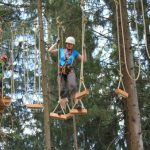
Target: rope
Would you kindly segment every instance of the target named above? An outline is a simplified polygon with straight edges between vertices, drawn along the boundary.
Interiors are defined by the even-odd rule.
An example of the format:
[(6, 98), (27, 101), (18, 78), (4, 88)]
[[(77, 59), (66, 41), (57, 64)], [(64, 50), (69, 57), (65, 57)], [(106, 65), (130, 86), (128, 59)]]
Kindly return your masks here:
[[(38, 82), (39, 86), (38, 92), (40, 93), (41, 89), (41, 77), (40, 73), (41, 69), (41, 63), (40, 55), (41, 57), (40, 44), (40, 39), (39, 42), (39, 59), (40, 61), (37, 62), (39, 62), (38, 66), (39, 65), (38, 69), (39, 67), (38, 73), (39, 71), (39, 76), (38, 80), (39, 84)], [(40, 36), (40, 31), (39, 33), (39, 38)]]
[(35, 41), (34, 46), (35, 54), (34, 58), (35, 56), (34, 60), (35, 58), (34, 63), (34, 79), (33, 92), (35, 95), (36, 91), (36, 71), (37, 57), (37, 53), (36, 40), (36, 32), (34, 35)]
[[(28, 82), (28, 75), (27, 66), (25, 62), (23, 62), (24, 64), (24, 86), (25, 96), (27, 100), (27, 92), (28, 86), (27, 88)], [(22, 30), (23, 34), (23, 50), (24, 54), (26, 57), (25, 56), (27, 63), (28, 65), (28, 57), (27, 48), (25, 51), (25, 41), (24, 37), (25, 33), (24, 31), (24, 27), (22, 28), (23, 32)]]
[[(5, 53), (4, 52), (2, 47), (2, 43), (3, 35), (2, 25), (0, 24), (0, 48), (2, 52), (1, 54)], [(3, 75), (4, 71), (4, 65), (2, 61), (2, 66), (1, 70), (2, 68), (1, 76), (2, 74), (1, 78), (2, 82), (2, 88), (1, 86), (2, 89), (1, 90), (2, 94), (1, 92), (2, 96), (3, 98), (3, 91), (4, 93), (3, 88), (3, 84), (4, 80), (3, 82), (4, 78), (3, 80), (4, 73)], [(0, 23), (4, 20), (2, 20), (0, 16), (1, 21), (0, 19)]]
[[(62, 25), (61, 26), (61, 43), (62, 45), (61, 46), (63, 47), (63, 42), (64, 40), (63, 35), (65, 31), (65, 27)], [(62, 22), (62, 24), (63, 24), (63, 23)]]
[(80, 93), (81, 89), (81, 85), (83, 85), (84, 89), (86, 89), (86, 87), (84, 83), (84, 64), (83, 59), (84, 51), (84, 47), (85, 33), (85, 25), (87, 21), (87, 19), (84, 13), (84, 12), (83, 8), (84, 10), (83, 6), (84, 8), (84, 4), (83, 0), (81, 0), (81, 4), (80, 7), (81, 5), (82, 15), (82, 57), (81, 61), (80, 76), (79, 91)]
[[(59, 42), (57, 45), (58, 51), (58, 92), (59, 96), (58, 103), (61, 99), (60, 92), (60, 75), (59, 74), (60, 70), (59, 66), (60, 60), (60, 53), (59, 52), (60, 46)], [(59, 17), (56, 18), (57, 24), (57, 30), (58, 34), (57, 32), (58, 36), (58, 39), (60, 39), (60, 28), (62, 24), (61, 23), (59, 19), (61, 18)]]
[(139, 67), (137, 78), (138, 79), (140, 75), (141, 70), (141, 66), (140, 55), (140, 45), (139, 40), (140, 42), (139, 37), (139, 31), (138, 26), (137, 19), (136, 6), (134, 1), (134, 14), (136, 14), (134, 20), (135, 18), (136, 27), (137, 35), (136, 33), (137, 42), (138, 56), (139, 57), (138, 61)]
[[(13, 64), (14, 60), (14, 43), (13, 45), (14, 38), (14, 34), (11, 26), (11, 49), (12, 47), (11, 56), (12, 66), (11, 71), (12, 69), (11, 80), (11, 96), (12, 98), (13, 94), (15, 92), (14, 88), (15, 90), (14, 81), (14, 68)], [(12, 25), (12, 24), (11, 23), (11, 25)]]
[[(34, 45), (35, 53), (34, 52), (35, 56), (34, 69), (34, 81), (33, 92), (34, 94), (37, 98), (39, 103), (40, 103), (39, 98), (37, 95), (37, 87), (36, 89), (37, 85), (36, 76), (36, 72), (37, 68), (36, 65), (38, 65), (38, 70), (39, 72), (38, 73), (40, 73), (40, 68), (41, 70), (40, 61), (37, 61), (41, 59), (37, 59), (39, 58), (37, 57), (40, 56), (40, 51), (39, 49), (38, 51), (38, 49), (36, 45), (36, 40), (37, 34), (35, 30), (34, 35), (35, 41)], [(40, 95), (41, 83), (41, 79), (40, 74), (38, 76), (38, 92)], [(39, 41), (39, 47), (40, 45), (40, 39)], [(39, 55), (38, 54), (38, 53), (39, 50)]]
[(118, 39), (118, 44), (119, 58), (119, 73), (120, 77), (118, 85), (118, 89), (120, 86), (121, 83), (124, 91), (125, 91), (125, 89), (122, 78), (123, 78), (122, 70), (121, 61), (121, 55), (120, 44), (121, 40), (120, 42), (119, 29), (119, 23), (118, 10), (118, 1), (114, 0), (115, 1), (116, 11), (116, 15), (117, 29), (117, 39), (118, 37), (117, 41)]
[[(121, 0), (119, 0), (120, 11), (121, 25), (122, 34), (123, 46), (124, 58), (125, 62), (125, 66), (127, 73), (131, 80), (136, 80), (134, 81), (138, 80), (138, 79), (140, 75), (141, 67), (140, 69), (140, 64), (139, 62), (139, 67), (138, 74), (136, 78), (133, 78), (131, 74), (129, 72), (127, 64), (126, 52), (124, 51), (126, 51), (125, 42), (124, 31), (123, 22), (123, 18), (122, 14), (123, 16), (122, 12), (122, 8), (120, 4), (121, 4)], [(138, 46), (139, 44), (139, 38), (138, 40)], [(140, 62), (140, 57), (139, 60)], [(137, 21), (136, 22), (137, 24)]]
[(147, 36), (147, 32), (146, 29), (147, 31), (146, 26), (146, 22), (145, 18), (144, 9), (143, 0), (141, 0), (142, 16), (143, 18), (144, 31), (145, 43), (145, 44), (147, 55), (150, 60), (150, 56), (148, 48), (147, 38), (146, 34)]

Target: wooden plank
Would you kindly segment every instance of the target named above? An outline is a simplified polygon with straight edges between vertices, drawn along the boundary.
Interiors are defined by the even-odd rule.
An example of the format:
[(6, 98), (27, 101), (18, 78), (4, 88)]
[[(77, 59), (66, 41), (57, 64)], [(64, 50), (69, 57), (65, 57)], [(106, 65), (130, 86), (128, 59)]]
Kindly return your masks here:
[(118, 89), (115, 90), (115, 93), (122, 96), (122, 97), (127, 98), (128, 98), (129, 94), (128, 96), (128, 93), (118, 88)]
[(32, 109), (40, 109), (44, 108), (43, 104), (34, 104), (30, 103), (32, 104), (27, 104), (26, 107)]
[(75, 94), (75, 99), (81, 99), (81, 98), (86, 96), (89, 95), (89, 90), (86, 89), (86, 90), (79, 92)]
[(4, 109), (0, 109), (0, 113), (3, 113), (4, 111)]
[(55, 119), (66, 120), (73, 117), (73, 115), (69, 113), (67, 114), (60, 114), (52, 112), (51, 114), (50, 112), (50, 117)]
[(74, 115), (70, 113), (67, 113), (66, 115), (67, 119), (69, 119), (73, 117)]
[(87, 114), (87, 109), (84, 108), (80, 109), (74, 109), (74, 108), (70, 110), (70, 113), (73, 114), (83, 115)]
[(4, 96), (4, 97), (0, 99), (0, 106), (3, 106), (7, 107), (11, 105), (11, 98), (7, 96)]

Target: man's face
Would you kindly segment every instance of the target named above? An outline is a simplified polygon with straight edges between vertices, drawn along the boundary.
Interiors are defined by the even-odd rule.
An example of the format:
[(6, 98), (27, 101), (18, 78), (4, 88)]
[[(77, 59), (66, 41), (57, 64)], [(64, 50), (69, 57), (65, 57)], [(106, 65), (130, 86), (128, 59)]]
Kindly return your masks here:
[(69, 43), (66, 43), (66, 47), (69, 51), (70, 50), (73, 48), (73, 44)]

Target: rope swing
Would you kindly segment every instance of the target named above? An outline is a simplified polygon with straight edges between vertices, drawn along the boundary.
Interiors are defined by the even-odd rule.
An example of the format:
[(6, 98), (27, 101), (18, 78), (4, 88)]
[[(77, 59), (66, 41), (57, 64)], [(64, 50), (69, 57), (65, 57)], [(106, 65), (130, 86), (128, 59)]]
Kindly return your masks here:
[[(38, 101), (37, 99), (35, 103), (30, 103), (26, 105), (27, 108), (34, 109), (42, 109), (44, 107), (42, 103), (39, 102), (39, 98), (37, 95), (36, 84), (36, 66), (38, 62), (37, 53), (38, 50), (36, 44), (36, 39), (37, 35), (35, 30), (34, 37), (35, 41), (34, 46), (35, 53), (34, 51), (35, 54), (34, 59), (35, 59), (34, 62), (34, 80), (33, 93), (38, 99)], [(27, 58), (28, 56), (28, 50), (27, 52)], [(39, 88), (40, 86), (40, 81), (39, 83)], [(28, 72), (27, 75), (28, 76)], [(28, 81), (28, 77), (27, 78)], [(40, 40), (39, 41), (40, 43)], [(27, 59), (28, 61), (28, 58)]]
[[(73, 115), (77, 114), (80, 115), (87, 114), (87, 108), (86, 110), (81, 99), (89, 94), (89, 91), (86, 87), (84, 83), (84, 58), (85, 52), (84, 48), (85, 30), (85, 26), (87, 22), (87, 18), (84, 13), (84, 2), (85, 1), (81, 0), (82, 19), (82, 52), (81, 57), (82, 55), (81, 61), (80, 76), (79, 91), (77, 92), (73, 98), (74, 102), (73, 106), (71, 110), (70, 109), (68, 102), (68, 98), (61, 98), (60, 93), (60, 80), (62, 76), (62, 74), (59, 74), (62, 70), (63, 73), (63, 68), (61, 71), (60, 68), (60, 55), (59, 51), (60, 47), (59, 47), (60, 45), (58, 41), (56, 45), (54, 44), (55, 47), (57, 44), (58, 53), (58, 96), (59, 98), (57, 106), (55, 108), (51, 114), (50, 112), (50, 117), (58, 119), (67, 119), (73, 117)], [(62, 21), (60, 21), (60, 17), (57, 17), (56, 19), (57, 23), (58, 39), (60, 39), (60, 33), (63, 41), (63, 39), (62, 32), (63, 28), (64, 29)], [(77, 107), (76, 107), (79, 102), (81, 105), (80, 109)], [(56, 110), (58, 110), (60, 108), (61, 113), (57, 112), (56, 114)], [(83, 86), (83, 91), (82, 89)]]
[[(81, 62), (80, 75), (79, 90), (80, 91), (75, 94), (75, 105), (74, 103), (73, 107), (70, 112), (73, 114), (87, 114), (87, 109), (85, 109), (84, 105), (81, 99), (82, 98), (88, 95), (89, 95), (89, 91), (86, 87), (84, 83), (84, 64), (83, 59), (84, 49), (85, 33), (85, 26), (87, 22), (87, 17), (85, 16), (84, 9), (84, 2), (85, 1), (81, 0), (81, 5), (80, 5), (82, 12), (82, 48), (81, 46), (82, 50), (82, 58)], [(76, 105), (78, 104), (78, 102), (81, 104), (82, 108), (80, 109), (75, 109)], [(82, 85), (84, 89), (84, 90), (81, 91)]]
[[(129, 70), (127, 64), (126, 52), (124, 51), (126, 51), (125, 42), (124, 28), (123, 23), (123, 19), (122, 8), (120, 4), (121, 4), (121, 0), (119, 0), (120, 13), (121, 23), (122, 36), (123, 42), (123, 50), (124, 54), (125, 66), (127, 73), (131, 80), (133, 80), (137, 81), (139, 79), (141, 68), (140, 57), (140, 53), (138, 49), (139, 61), (139, 67), (137, 77), (133, 78), (135, 77), (131, 77), (133, 76), (129, 73)], [(139, 43), (138, 30), (137, 25), (136, 25), (137, 31), (138, 45), (139, 47)], [(136, 24), (137, 24), (137, 17), (134, 19), (136, 20)]]
[[(2, 67), (1, 70), (2, 70), (0, 79), (2, 83), (1, 91), (0, 100), (0, 113), (3, 113), (6, 108), (11, 105), (11, 97), (7, 96), (4, 95), (4, 89), (3, 91), (4, 87), (4, 64), (5, 63), (1, 62), (2, 65), (0, 66)], [(4, 53), (4, 51), (2, 47), (2, 33), (1, 34), (0, 43), (0, 48), (2, 52), (3, 55)], [(0, 26), (1, 32), (2, 32), (4, 31), (2, 30)]]
[[(73, 117), (73, 116), (70, 112), (70, 107), (68, 103), (68, 99), (67, 98), (61, 99), (60, 92), (60, 83), (61, 75), (59, 75), (60, 69), (59, 65), (60, 57), (59, 51), (60, 47), (60, 45), (58, 42), (57, 46), (58, 52), (58, 68), (57, 66), (58, 70), (58, 103), (54, 109), (50, 114), (50, 117), (56, 119), (66, 120)], [(57, 17), (56, 20), (57, 25), (58, 39), (60, 39), (60, 34), (61, 32), (61, 37), (63, 41), (62, 30), (63, 30), (62, 22), (60, 21), (60, 17)], [(56, 112), (59, 109), (64, 113), (62, 114), (58, 112), (57, 114)], [(62, 44), (63, 42), (62, 40)]]
[[(126, 91), (124, 85), (122, 77), (123, 78), (122, 70), (121, 61), (121, 55), (120, 44), (121, 40), (120, 42), (119, 29), (119, 21), (118, 12), (119, 10), (118, 5), (118, 1), (114, 0), (115, 1), (116, 11), (116, 17), (117, 31), (117, 37), (118, 43), (117, 41), (118, 45), (119, 59), (119, 73), (120, 77), (119, 75), (119, 81), (117, 89), (115, 91), (116, 95), (117, 93), (118, 95), (123, 97), (126, 98), (128, 97), (128, 93)], [(119, 87), (122, 85), (123, 90)]]
[[(129, 72), (129, 70), (127, 64), (126, 52), (125, 41), (124, 31), (123, 22), (122, 9), (120, 3), (121, 5), (121, 1), (119, 0), (119, 2), (115, 0), (114, 0), (116, 5), (116, 13), (117, 29), (118, 44), (119, 58), (119, 71), (120, 77), (118, 86), (116, 90), (114, 91), (119, 95), (120, 95), (125, 98), (129, 97), (128, 96), (128, 94), (125, 89), (122, 78), (123, 78), (122, 70), (121, 65), (121, 55), (120, 44), (121, 40), (120, 42), (119, 27), (119, 21), (118, 12), (120, 12), (121, 25), (123, 45), (123, 50), (124, 56), (125, 66), (127, 73), (131, 80), (133, 80), (137, 81), (139, 78), (141, 70), (140, 54), (139, 43), (139, 33), (137, 21), (137, 17), (135, 3), (134, 1), (134, 18), (136, 25), (136, 37), (138, 42), (137, 44), (138, 48), (137, 46), (138, 52), (138, 59), (139, 57), (138, 62), (139, 66), (138, 67), (138, 72), (137, 77), (134, 78)], [(121, 84), (123, 89), (124, 90), (120, 89), (120, 88)]]

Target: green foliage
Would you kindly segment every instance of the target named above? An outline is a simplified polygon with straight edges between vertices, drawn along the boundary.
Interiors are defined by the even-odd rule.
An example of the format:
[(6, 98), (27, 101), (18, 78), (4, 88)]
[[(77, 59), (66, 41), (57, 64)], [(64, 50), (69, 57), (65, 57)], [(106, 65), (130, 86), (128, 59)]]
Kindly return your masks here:
[[(76, 116), (77, 132), (78, 143), (79, 149), (90, 150), (88, 149), (99, 150), (106, 150), (107, 148), (114, 150), (118, 148), (123, 150), (127, 149), (126, 144), (126, 137), (124, 121), (124, 102), (117, 98), (113, 91), (117, 88), (119, 73), (117, 42), (115, 4), (113, 0), (94, 1), (90, 0), (87, 3), (88, 9), (86, 13), (89, 19), (86, 25), (85, 38), (85, 42), (87, 49), (88, 61), (85, 63), (84, 68), (85, 83), (90, 92), (89, 96), (83, 99), (84, 105), (88, 110), (88, 114), (84, 116)], [(15, 74), (19, 75), (19, 77), (15, 78), (15, 99), (10, 107), (5, 112), (1, 122), (1, 128), (2, 132), (0, 140), (3, 149), (24, 150), (39, 150), (44, 149), (43, 111), (30, 111), (25, 107), (23, 99), (25, 94), (24, 73), (24, 63), (28, 62), (33, 66), (27, 69), (29, 77), (28, 82), (29, 82), (28, 89), (31, 93), (33, 92), (34, 68), (32, 57), (36, 57), (33, 52), (34, 48), (34, 44), (32, 42), (26, 46), (28, 46), (30, 59), (26, 59), (27, 53), (24, 52), (23, 42), (18, 44), (14, 45), (14, 53), (16, 66), (14, 65)], [(11, 57), (11, 50), (10, 46), (11, 40), (11, 36), (12, 30), (15, 35), (14, 39), (18, 40), (19, 37), (23, 36), (28, 40), (34, 38), (34, 28), (36, 24), (37, 14), (37, 1), (33, 0), (24, 0), (22, 4), (18, 4), (18, 7), (14, 7), (16, 1), (9, 2), (8, 5), (2, 3), (7, 1), (4, 0), (0, 4), (0, 16), (2, 19), (3, 38), (2, 46), (5, 48), (5, 52)], [(81, 52), (81, 36), (82, 32), (81, 23), (81, 15), (80, 0), (47, 0), (43, 2), (43, 8), (45, 39), (47, 38), (47, 23), (50, 23), (50, 41), (55, 42), (56, 37), (58, 36), (56, 19), (59, 15), (65, 29), (61, 43), (64, 45), (64, 41), (66, 37), (71, 35), (76, 38), (76, 44), (75, 48)], [(150, 105), (149, 101), (149, 63), (145, 60), (146, 56), (143, 46), (142, 53), (142, 70), (140, 78), (137, 82), (137, 86), (141, 116), (143, 134), (143, 138), (145, 149), (148, 149), (150, 144), (149, 133), (149, 109)], [(62, 121), (51, 119), (51, 130), (52, 144), (56, 150), (57, 149), (71, 150), (74, 146), (72, 120)], [(48, 58), (51, 57), (52, 61), (47, 60), (47, 76), (49, 80), (49, 84), (50, 90), (49, 94), (50, 100), (50, 109), (53, 110), (57, 103), (58, 99), (57, 70), (57, 57), (53, 57), (48, 54)], [(138, 6), (138, 23), (140, 40), (143, 40), (143, 25), (141, 22), (141, 8)], [(10, 92), (11, 88), (10, 87), (11, 79), (6, 76), (4, 89), (6, 94)], [(134, 16), (132, 15), (130, 17), (132, 31), (135, 31), (135, 27)], [(80, 63), (78, 63), (76, 69), (77, 77), (79, 77), (80, 69)], [(132, 14), (133, 8), (133, 4), (129, 2), (129, 6), (128, 11)], [(27, 128), (31, 130), (31, 134), (24, 133)], [(39, 40), (39, 39), (37, 34), (36, 41), (37, 49)], [(104, 48), (98, 47), (104, 43), (105, 44)], [(38, 74), (35, 79), (38, 83)], [(23, 34), (23, 28), (25, 33), (26, 37)], [(7, 134), (4, 130), (10, 131)], [(149, 3), (145, 7), (149, 8)], [(103, 31), (99, 31), (99, 29), (103, 29)], [(22, 59), (25, 62), (21, 63)], [(95, 27), (97, 30), (94, 32)], [(95, 55), (92, 54), (96, 51)]]

